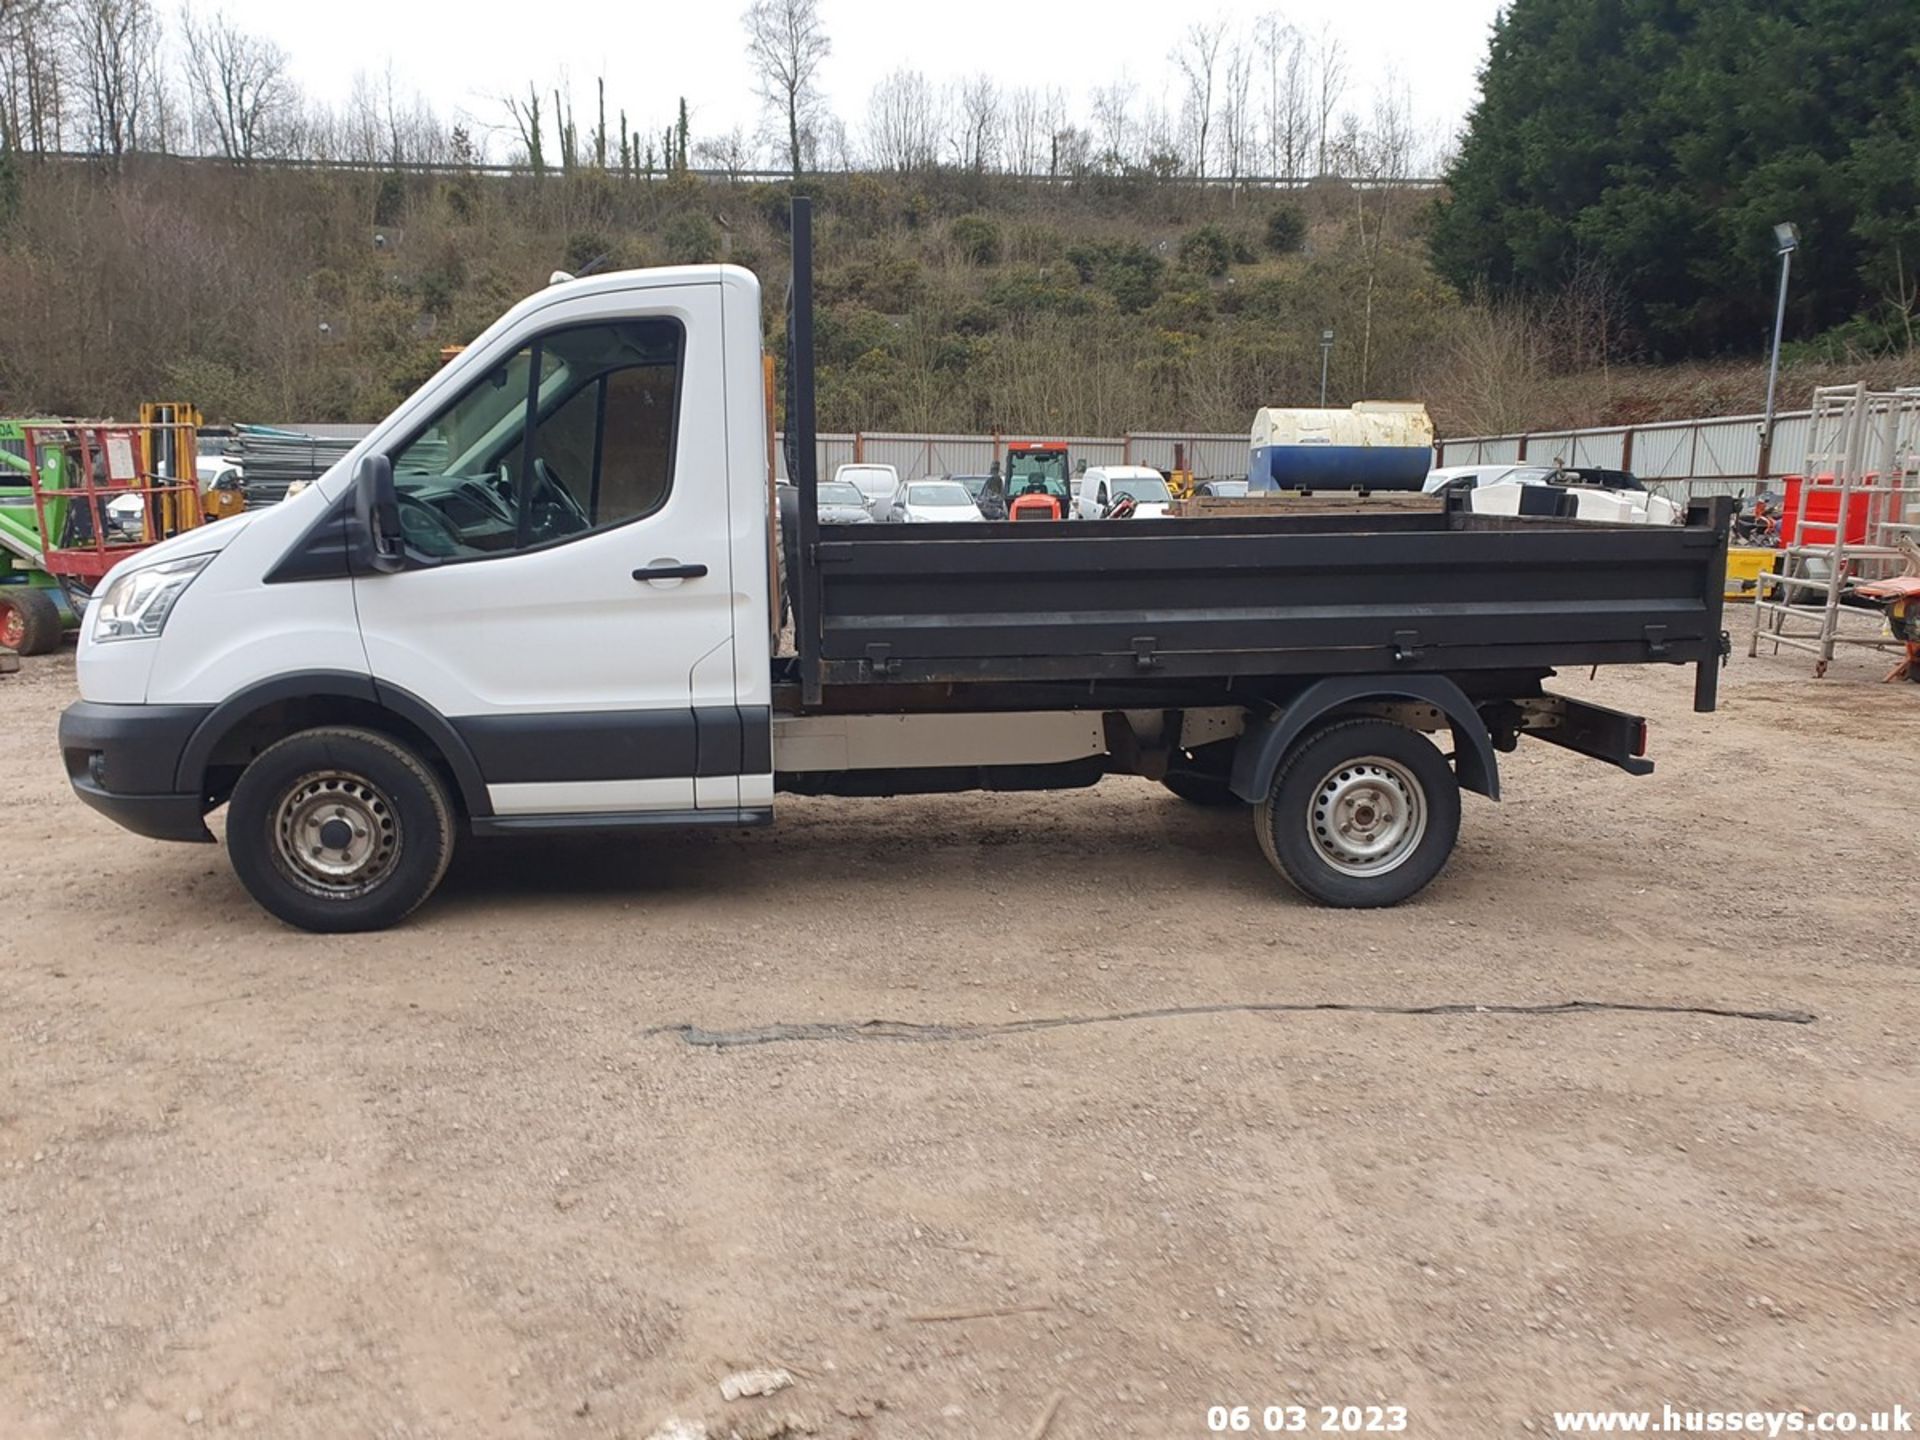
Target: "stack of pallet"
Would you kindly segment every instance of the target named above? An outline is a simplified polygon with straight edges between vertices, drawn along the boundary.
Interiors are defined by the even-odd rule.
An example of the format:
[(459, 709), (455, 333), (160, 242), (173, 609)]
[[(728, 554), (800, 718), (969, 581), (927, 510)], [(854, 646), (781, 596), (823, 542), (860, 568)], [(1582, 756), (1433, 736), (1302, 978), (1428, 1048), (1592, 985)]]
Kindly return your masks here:
[(270, 427), (238, 425), (226, 451), (228, 458), (240, 462), (245, 483), (249, 510), (277, 504), (295, 482), (311, 482), (344, 456), (357, 442), (351, 439), (319, 437)]

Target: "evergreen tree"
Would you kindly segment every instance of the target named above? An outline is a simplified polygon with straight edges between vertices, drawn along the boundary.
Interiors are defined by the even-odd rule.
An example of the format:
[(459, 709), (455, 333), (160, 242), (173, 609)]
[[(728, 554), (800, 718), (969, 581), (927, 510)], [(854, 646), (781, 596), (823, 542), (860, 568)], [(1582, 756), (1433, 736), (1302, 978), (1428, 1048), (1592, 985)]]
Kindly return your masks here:
[(1599, 266), (1619, 290), (1629, 324), (1655, 353), (1671, 355), (1760, 347), (1772, 321), (1775, 222), (1792, 220), (1801, 230), (1790, 314), (1803, 335), (1871, 312), (1884, 333), (1898, 335), (1897, 298), (1920, 266), (1920, 105), (1913, 78), (1920, 63), (1920, 29), (1911, 0), (1784, 0), (1761, 7), (1748, 0), (1515, 0), (1495, 23), (1483, 86), (1433, 230), (1435, 264), (1459, 287), (1523, 294), (1551, 292), (1582, 266)]

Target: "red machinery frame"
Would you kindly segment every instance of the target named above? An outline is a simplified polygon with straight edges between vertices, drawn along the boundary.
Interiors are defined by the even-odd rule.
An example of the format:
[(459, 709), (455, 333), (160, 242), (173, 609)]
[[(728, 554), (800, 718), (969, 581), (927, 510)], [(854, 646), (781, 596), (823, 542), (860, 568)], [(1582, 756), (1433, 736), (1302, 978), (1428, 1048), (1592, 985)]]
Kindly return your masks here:
[[(109, 422), (72, 422), (22, 426), (39, 530), (44, 541), (44, 568), (65, 586), (76, 585), (90, 591), (120, 559), (205, 522), (192, 458), (197, 452), (195, 427), (190, 424), (129, 424)], [(109, 523), (109, 502), (130, 495), (141, 496), (143, 517), (139, 539), (118, 538)], [(153, 458), (156, 453), (187, 458), (174, 463), (190, 472), (180, 476), (158, 473)], [(82, 506), (88, 525), (73, 525), (73, 506)], [(63, 463), (52, 467), (46, 463), (52, 450), (63, 456)], [(49, 508), (64, 500), (68, 508), (50, 519)]]

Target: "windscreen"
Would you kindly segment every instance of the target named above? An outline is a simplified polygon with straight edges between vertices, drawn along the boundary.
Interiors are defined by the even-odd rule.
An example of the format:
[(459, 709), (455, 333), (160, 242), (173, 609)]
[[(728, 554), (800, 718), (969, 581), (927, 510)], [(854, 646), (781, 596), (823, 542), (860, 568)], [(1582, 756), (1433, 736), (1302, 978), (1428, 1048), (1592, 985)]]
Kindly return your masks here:
[(1030, 493), (1046, 493), (1064, 502), (1071, 499), (1066, 454), (1060, 451), (1044, 452), (1012, 452), (1009, 456), (1006, 493), (1011, 498)]
[(1117, 477), (1110, 480), (1109, 488), (1112, 498), (1130, 494), (1139, 503), (1169, 503), (1172, 497), (1163, 479), (1157, 476), (1140, 477)]
[(909, 487), (909, 504), (931, 508), (954, 508), (970, 506), (972, 502), (963, 486), (955, 482), (943, 482), (916, 483)]

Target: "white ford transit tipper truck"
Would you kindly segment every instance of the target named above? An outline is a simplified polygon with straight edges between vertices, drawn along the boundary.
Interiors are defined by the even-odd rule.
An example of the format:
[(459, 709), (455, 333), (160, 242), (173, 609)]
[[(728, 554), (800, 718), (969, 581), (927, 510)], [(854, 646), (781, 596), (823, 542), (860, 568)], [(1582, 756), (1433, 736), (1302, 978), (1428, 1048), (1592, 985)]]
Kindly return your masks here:
[[(1243, 806), (1270, 862), (1310, 898), (1341, 907), (1395, 904), (1419, 891), (1443, 866), (1458, 833), (1461, 789), (1498, 797), (1497, 753), (1530, 735), (1644, 774), (1645, 723), (1546, 690), (1554, 665), (1692, 664), (1697, 709), (1714, 705), (1729, 504), (1698, 504), (1672, 528), (1402, 509), (1044, 526), (998, 522), (820, 528), (816, 505), (809, 205), (795, 200), (787, 366), (793, 563), (776, 566), (758, 281), (728, 265), (616, 273), (557, 284), (512, 308), (300, 496), (154, 545), (111, 572), (88, 607), (77, 662), (82, 699), (62, 716), (59, 744), (78, 797), (142, 836), (211, 842), (206, 815), (224, 803), (228, 854), (247, 890), (276, 917), (314, 931), (373, 929), (401, 920), (433, 892), (463, 836), (770, 822), (777, 792), (862, 795), (1080, 787), (1113, 773), (1144, 774), (1198, 804)], [(797, 655), (776, 654), (774, 588), (783, 569), (793, 598)]]

